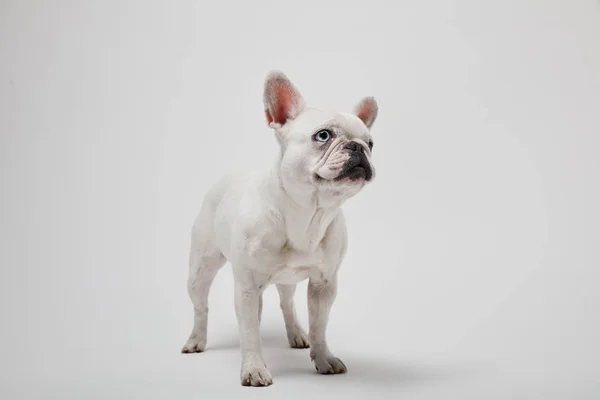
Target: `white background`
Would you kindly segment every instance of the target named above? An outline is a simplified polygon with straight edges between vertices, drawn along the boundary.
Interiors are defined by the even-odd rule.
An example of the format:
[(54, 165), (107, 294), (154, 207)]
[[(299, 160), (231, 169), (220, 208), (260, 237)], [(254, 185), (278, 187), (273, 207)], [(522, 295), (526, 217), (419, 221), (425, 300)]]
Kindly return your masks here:
[[(433, 1), (254, 1), (250, 2), (150, 1), (5, 1), (0, 1), (0, 164), (1, 168), (0, 283), (0, 398), (5, 399), (145, 399), (296, 398), (517, 399), (600, 399), (600, 187), (600, 3), (591, 0)], [(192, 326), (192, 308), (186, 290), (189, 232), (205, 191), (224, 173), (241, 166), (262, 167), (272, 162), (278, 147), (265, 122), (262, 103), (262, 82), (269, 69), (283, 69), (313, 106), (348, 111), (362, 96), (375, 95), (381, 108), (374, 130), (377, 180), (346, 206), (350, 243), (328, 331), (330, 347), (348, 365), (348, 375), (318, 376), (305, 350), (288, 349), (275, 288), (266, 291), (263, 331), (266, 361), (274, 377), (275, 385), (265, 389), (240, 387), (238, 339), (229, 266), (220, 271), (210, 294), (209, 346), (204, 354), (179, 354)], [(299, 313), (306, 328), (305, 282), (296, 293)]]

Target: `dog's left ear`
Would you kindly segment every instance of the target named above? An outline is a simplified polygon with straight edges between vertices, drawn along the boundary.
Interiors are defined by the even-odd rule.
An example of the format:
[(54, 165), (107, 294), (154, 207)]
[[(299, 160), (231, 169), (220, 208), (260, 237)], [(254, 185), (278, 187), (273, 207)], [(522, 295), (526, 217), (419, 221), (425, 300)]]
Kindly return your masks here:
[(378, 106), (376, 101), (374, 97), (364, 97), (354, 108), (353, 113), (360, 119), (361, 119), (368, 129), (372, 129), (371, 128), (377, 116), (378, 112)]
[(263, 101), (268, 125), (273, 128), (277, 128), (282, 126), (289, 120), (295, 119), (304, 109), (306, 104), (302, 96), (297, 88), (293, 84), (286, 75), (279, 71), (271, 71), (265, 79)]

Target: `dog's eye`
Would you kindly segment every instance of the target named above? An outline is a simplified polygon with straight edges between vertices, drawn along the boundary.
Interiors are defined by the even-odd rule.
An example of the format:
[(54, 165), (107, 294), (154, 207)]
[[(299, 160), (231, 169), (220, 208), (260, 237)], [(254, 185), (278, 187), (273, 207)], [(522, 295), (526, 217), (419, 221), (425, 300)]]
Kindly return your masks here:
[(369, 140), (368, 145), (369, 148), (372, 152), (373, 146), (373, 141), (371, 140)]
[(331, 135), (330, 131), (326, 130), (321, 130), (314, 135), (314, 140), (321, 142), (326, 142), (330, 139)]

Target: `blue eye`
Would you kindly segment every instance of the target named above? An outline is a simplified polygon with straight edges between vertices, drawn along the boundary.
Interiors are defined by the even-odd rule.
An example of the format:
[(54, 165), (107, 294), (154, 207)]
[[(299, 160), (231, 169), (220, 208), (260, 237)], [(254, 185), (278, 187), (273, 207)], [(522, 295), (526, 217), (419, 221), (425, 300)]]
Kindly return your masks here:
[(327, 130), (321, 130), (314, 135), (314, 139), (320, 142), (326, 142), (330, 139), (331, 135), (329, 131)]

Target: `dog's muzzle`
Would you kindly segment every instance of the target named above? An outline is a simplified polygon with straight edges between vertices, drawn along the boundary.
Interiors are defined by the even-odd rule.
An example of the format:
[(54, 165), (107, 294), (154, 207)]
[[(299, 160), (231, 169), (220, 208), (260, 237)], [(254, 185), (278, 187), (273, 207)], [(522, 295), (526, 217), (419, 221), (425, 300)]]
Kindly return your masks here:
[(373, 175), (372, 169), (369, 161), (364, 151), (364, 147), (359, 143), (355, 141), (350, 141), (343, 146), (343, 149), (348, 151), (350, 156), (348, 160), (342, 169), (342, 172), (334, 179), (337, 181), (348, 178), (351, 180), (357, 180), (362, 179), (369, 181), (372, 179)]

